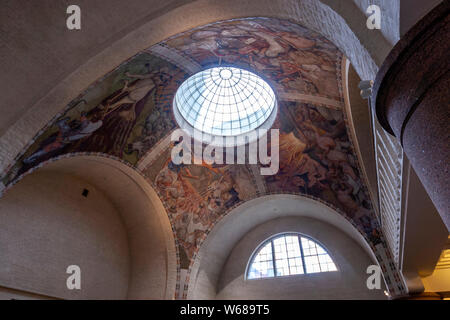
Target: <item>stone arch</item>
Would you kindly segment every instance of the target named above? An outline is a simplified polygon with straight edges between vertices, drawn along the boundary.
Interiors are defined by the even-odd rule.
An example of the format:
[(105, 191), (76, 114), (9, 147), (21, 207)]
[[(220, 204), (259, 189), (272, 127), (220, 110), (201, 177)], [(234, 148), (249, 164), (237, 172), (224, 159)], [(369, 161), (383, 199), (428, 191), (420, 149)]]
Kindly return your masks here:
[[(259, 225), (243, 236), (234, 247), (222, 268), (217, 287), (216, 299), (238, 299), (246, 297), (246, 299), (300, 299), (386, 299), (384, 283), (380, 281), (380, 290), (369, 290), (366, 284), (368, 276), (366, 272), (368, 267), (375, 264), (372, 260), (360, 246), (343, 232), (327, 223), (314, 218), (295, 216), (275, 218)], [(336, 271), (313, 273), (305, 273), (297, 275), (258, 279), (251, 279), (245, 278), (244, 265), (249, 263), (252, 251), (255, 247), (280, 234), (293, 234), (307, 238), (317, 243), (326, 250), (336, 267)]]
[(310, 218), (319, 220), (335, 227), (352, 239), (364, 250), (374, 264), (378, 264), (384, 272), (383, 276), (387, 286), (392, 295), (399, 295), (404, 294), (401, 288), (397, 287), (390, 268), (386, 268), (389, 264), (387, 257), (380, 255), (382, 248), (372, 246), (369, 241), (352, 223), (346, 216), (322, 201), (302, 195), (288, 194), (272, 194), (259, 197), (242, 203), (228, 211), (207, 233), (198, 251), (194, 256), (187, 274), (183, 298), (196, 299), (200, 283), (202, 293), (211, 296), (215, 296), (215, 289), (223, 266), (230, 253), (239, 240), (247, 233), (259, 225), (278, 218), (295, 217)]
[[(122, 296), (109, 295), (108, 290), (114, 289), (114, 285), (110, 283), (104, 286), (104, 291), (80, 291), (80, 295), (65, 292), (62, 288), (48, 288), (37, 281), (28, 281), (33, 287), (12, 288), (17, 290), (28, 291), (47, 296), (59, 298), (78, 298), (101, 299), (105, 298), (154, 299), (173, 299), (175, 295), (177, 257), (175, 243), (170, 221), (162, 203), (153, 188), (139, 172), (122, 161), (101, 155), (77, 154), (69, 154), (61, 157), (52, 159), (22, 175), (5, 193), (0, 200), (0, 214), (7, 216), (7, 212), (22, 214), (32, 219), (34, 211), (30, 207), (10, 209), (11, 204), (19, 202), (23, 193), (25, 198), (29, 192), (29, 198), (39, 197), (40, 191), (40, 180), (44, 189), (50, 184), (60, 181), (66, 183), (67, 192), (61, 190), (61, 195), (74, 199), (80, 195), (73, 195), (72, 183), (78, 187), (85, 184), (92, 195), (100, 194), (106, 205), (93, 212), (93, 216), (86, 216), (81, 213), (78, 218), (86, 227), (81, 231), (87, 238), (78, 240), (88, 248), (104, 246), (106, 255), (115, 256), (114, 250), (120, 247), (120, 260), (123, 266), (120, 277), (115, 274), (117, 279), (122, 279)], [(103, 242), (96, 242), (96, 238), (101, 238), (102, 228), (109, 229), (108, 218), (92, 225), (91, 220), (97, 221), (96, 212), (107, 211), (115, 211), (118, 217), (113, 217), (116, 221), (118, 236), (123, 238), (122, 244), (116, 244), (110, 230), (104, 231), (111, 236)], [(44, 237), (43, 231), (51, 238), (63, 230), (46, 229), (45, 219), (58, 220), (58, 212), (49, 212), (48, 217), (42, 218), (43, 228), (37, 227), (42, 232), (32, 232), (39, 237)], [(43, 245), (38, 251), (52, 259), (58, 260), (62, 255), (58, 246), (47, 246)], [(82, 269), (83, 273), (101, 276), (105, 266), (101, 264), (91, 265), (96, 270)], [(84, 261), (84, 251), (76, 252), (77, 245), (74, 245), (75, 257), (79, 256)], [(3, 246), (16, 243), (9, 238), (4, 241)], [(19, 256), (18, 260), (26, 264), (28, 258)], [(90, 279), (89, 283), (100, 285), (98, 281)], [(68, 229), (67, 233), (77, 234), (76, 230)], [(71, 202), (68, 206), (77, 207), (77, 202)], [(94, 252), (99, 255), (104, 254), (100, 249)], [(54, 263), (51, 267), (61, 264), (64, 260)], [(11, 259), (5, 259), (4, 263), (8, 264)], [(24, 187), (28, 187), (28, 193), (23, 191)], [(39, 280), (40, 270), (35, 277)], [(63, 219), (60, 227), (64, 229)], [(62, 270), (63, 278), (66, 270)], [(54, 248), (56, 255), (51, 252)], [(21, 252), (27, 249), (20, 248)], [(54, 209), (58, 206), (50, 206)]]

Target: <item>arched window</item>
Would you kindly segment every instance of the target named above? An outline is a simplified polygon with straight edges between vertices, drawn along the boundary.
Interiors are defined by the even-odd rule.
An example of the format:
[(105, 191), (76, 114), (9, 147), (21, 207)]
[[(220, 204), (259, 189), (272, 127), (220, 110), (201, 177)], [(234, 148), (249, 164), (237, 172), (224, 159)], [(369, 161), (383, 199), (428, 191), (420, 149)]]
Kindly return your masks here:
[(326, 250), (316, 242), (305, 236), (294, 233), (284, 233), (286, 234), (277, 235), (273, 237), (261, 244), (252, 257), (247, 272), (247, 279), (255, 279), (304, 274), (334, 271), (337, 271), (336, 266)]

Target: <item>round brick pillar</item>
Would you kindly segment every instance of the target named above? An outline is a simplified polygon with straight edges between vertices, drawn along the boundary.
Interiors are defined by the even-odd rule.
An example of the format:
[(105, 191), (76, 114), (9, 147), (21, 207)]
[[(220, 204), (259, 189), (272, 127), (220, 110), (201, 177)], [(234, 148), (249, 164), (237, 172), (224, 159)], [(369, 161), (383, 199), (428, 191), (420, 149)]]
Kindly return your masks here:
[(407, 156), (447, 227), (450, 231), (450, 189), (448, 172), (450, 157), (450, 132), (449, 128), (450, 118), (450, 24), (450, 0), (446, 0), (434, 9), (410, 30), (397, 44), (390, 53), (381, 67), (374, 83), (372, 104), (378, 119), (383, 128), (396, 137), (402, 145)]

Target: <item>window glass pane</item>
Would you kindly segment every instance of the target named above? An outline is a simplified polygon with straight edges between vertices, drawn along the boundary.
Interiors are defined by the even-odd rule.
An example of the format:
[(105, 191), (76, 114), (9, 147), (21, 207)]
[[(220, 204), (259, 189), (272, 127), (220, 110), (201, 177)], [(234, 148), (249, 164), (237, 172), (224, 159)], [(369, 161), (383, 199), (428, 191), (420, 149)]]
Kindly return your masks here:
[(299, 243), (298, 236), (294, 235), (284, 235), (276, 238), (273, 241), (275, 252), (274, 251), (275, 258), (276, 276), (285, 276), (290, 275), (303, 274), (304, 270), (301, 258), (301, 253)]
[(325, 272), (330, 271), (338, 271), (333, 261), (324, 248), (315, 242), (311, 240), (301, 236), (301, 244), (303, 249), (304, 257), (306, 272), (309, 273)]
[(272, 248), (270, 242), (265, 245), (257, 252), (249, 269), (248, 278), (253, 279), (269, 277), (273, 277), (274, 275), (272, 256)]
[(335, 264), (325, 249), (314, 241), (305, 237), (301, 237), (296, 234), (284, 234), (273, 237), (266, 242), (253, 257), (247, 275), (248, 279), (254, 279), (270, 277), (297, 275), (307, 273), (317, 273), (322, 272), (337, 271)]

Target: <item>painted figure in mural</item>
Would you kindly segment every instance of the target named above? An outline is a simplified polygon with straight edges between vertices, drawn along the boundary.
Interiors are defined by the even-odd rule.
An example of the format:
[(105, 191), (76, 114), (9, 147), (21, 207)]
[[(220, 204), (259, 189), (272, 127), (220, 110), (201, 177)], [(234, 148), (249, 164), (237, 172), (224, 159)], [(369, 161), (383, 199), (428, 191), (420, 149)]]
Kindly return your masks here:
[(276, 125), (286, 129), (280, 131), (280, 170), (278, 175), (264, 178), (270, 191), (289, 191), (304, 193), (326, 200), (347, 213), (350, 218), (364, 226), (368, 236), (374, 237), (377, 233), (373, 225), (366, 223), (372, 220), (373, 213), (370, 209), (370, 203), (363, 188), (363, 184), (359, 176), (356, 161), (352, 156), (351, 144), (345, 130), (345, 124), (342, 111), (331, 111), (321, 107), (299, 103), (286, 103), (281, 106), (281, 116)]
[(129, 121), (134, 121), (136, 118), (135, 108), (137, 103), (146, 97), (150, 92), (156, 88), (158, 77), (155, 77), (160, 74), (160, 71), (149, 71), (149, 74), (140, 75), (136, 75), (126, 72), (125, 75), (129, 78), (134, 79), (131, 86), (129, 86), (129, 80), (125, 80), (124, 86), (116, 96), (107, 100), (104, 106), (105, 110), (105, 115), (107, 115), (124, 105), (128, 104), (132, 105), (118, 114), (123, 118)]
[(172, 162), (170, 156), (168, 157), (155, 177), (155, 184), (163, 200), (167, 203), (177, 230), (177, 235), (179, 242), (187, 257), (192, 257), (198, 242), (204, 234), (225, 211), (250, 195), (252, 187), (248, 186), (249, 178), (242, 169), (233, 169), (240, 166), (229, 166), (223, 165), (217, 168), (206, 163), (189, 165), (183, 164), (177, 165)]
[[(89, 117), (86, 112), (82, 112), (79, 120), (74, 120), (69, 122), (70, 118), (66, 117), (57, 121), (56, 125), (58, 128), (58, 132), (42, 142), (38, 151), (37, 151), (22, 161), (26, 164), (31, 164), (37, 161), (42, 157), (48, 154), (59, 150), (71, 143), (89, 136), (97, 130), (103, 125), (102, 119), (92, 120), (96, 117)], [(80, 102), (86, 103), (84, 100)]]
[(173, 216), (173, 223), (177, 231), (177, 237), (180, 243), (186, 249), (186, 253), (190, 258), (195, 242), (195, 230), (205, 230), (206, 228), (198, 219), (194, 219), (195, 216), (204, 216), (201, 211), (204, 210), (204, 200), (195, 188), (191, 184), (188, 177), (184, 176), (185, 168), (170, 166), (168, 161), (163, 167), (155, 178), (155, 183), (168, 207)]
[[(83, 98), (74, 103), (66, 111), (64, 115), (57, 119), (47, 132), (47, 136), (39, 141), (39, 145), (35, 146), (33, 152), (23, 157), (21, 164), (13, 168), (10, 179), (25, 172), (39, 163), (64, 153), (77, 152), (102, 152), (121, 157), (125, 153), (130, 154), (135, 151), (142, 153), (153, 145), (173, 127), (173, 121), (159, 108), (155, 107), (156, 101), (151, 100), (151, 106), (146, 105), (149, 98), (154, 99), (158, 88), (170, 87), (169, 83), (172, 77), (166, 65), (152, 71), (149, 64), (145, 63), (146, 72), (142, 74), (133, 74), (129, 72), (123, 72), (112, 76), (123, 80), (123, 86), (108, 95), (95, 107)], [(145, 108), (147, 114), (144, 123), (139, 125), (144, 128), (133, 142), (129, 140), (136, 127), (137, 119)], [(148, 143), (148, 139), (154, 139)]]
[(143, 110), (148, 100), (153, 99), (158, 86), (162, 86), (171, 78), (165, 67), (157, 70), (148, 70), (149, 66), (147, 63), (147, 73), (137, 75), (126, 72), (124, 73), (123, 87), (109, 96), (98, 106), (93, 110), (99, 110), (104, 113), (104, 124), (102, 129), (98, 131), (95, 135), (85, 140), (80, 144), (80, 148), (87, 151), (99, 150), (121, 158), (123, 154), (129, 147), (129, 138), (136, 124), (137, 119)]
[(318, 94), (336, 98), (341, 96), (335, 80), (337, 70), (336, 49), (324, 39), (317, 41), (317, 36), (311, 35), (304, 29), (281, 22), (276, 22), (263, 19), (253, 20), (244, 20), (237, 23), (233, 21), (221, 24), (220, 28), (214, 24), (172, 40), (168, 40), (166, 44), (192, 57), (200, 63), (206, 65), (221, 63), (232, 64), (251, 69), (267, 77), (288, 91), (298, 91), (309, 94)]
[[(130, 139), (125, 147), (124, 152), (125, 154), (130, 155), (135, 154), (135, 157), (138, 158), (144, 155), (148, 151), (159, 141), (167, 135), (175, 126), (172, 114), (172, 106), (173, 96), (180, 84), (185, 77), (185, 73), (180, 70), (174, 70), (170, 69), (168, 73), (170, 73), (170, 78), (168, 74), (161, 79), (162, 83), (156, 89), (154, 105), (150, 113), (146, 116), (144, 121), (140, 122), (137, 126), (138, 130), (138, 134), (135, 134), (133, 139)], [(161, 69), (166, 75), (167, 68)]]

